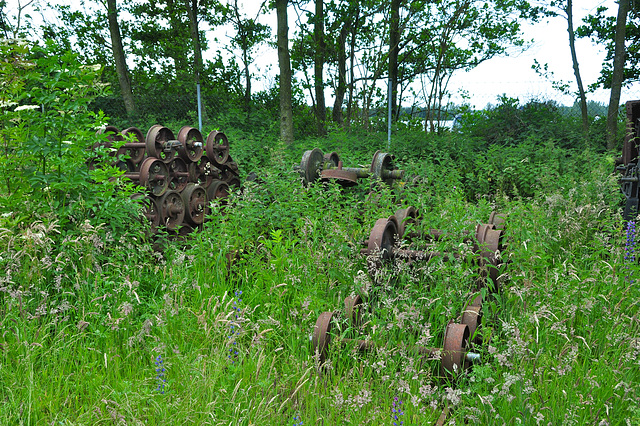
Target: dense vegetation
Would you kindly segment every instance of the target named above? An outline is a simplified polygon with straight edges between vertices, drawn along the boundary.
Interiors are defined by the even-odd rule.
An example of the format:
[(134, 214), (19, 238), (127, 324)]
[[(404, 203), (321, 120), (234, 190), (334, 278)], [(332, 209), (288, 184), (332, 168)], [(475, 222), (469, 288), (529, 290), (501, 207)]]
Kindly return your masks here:
[[(109, 119), (90, 109), (97, 69), (80, 66), (73, 56), (58, 56), (13, 45), (2, 103), (2, 176), (0, 188), (0, 420), (2, 424), (86, 424), (90, 423), (161, 424), (433, 424), (446, 406), (453, 424), (637, 424), (640, 420), (640, 346), (638, 335), (637, 237), (631, 223), (625, 233), (611, 153), (602, 152), (603, 134), (595, 123), (585, 136), (577, 119), (564, 116), (551, 103), (506, 101), (486, 112), (465, 114), (460, 130), (439, 134), (424, 133), (409, 122), (399, 124), (390, 145), (374, 127), (332, 131), (325, 137), (300, 139), (285, 148), (269, 129), (275, 121), (225, 128), (244, 174), (256, 170), (260, 183), (248, 182), (224, 204), (214, 204), (205, 229), (184, 240), (150, 236), (131, 193), (139, 189), (123, 181), (114, 167), (86, 170), (96, 127)], [(481, 364), (454, 377), (442, 377), (434, 361), (425, 361), (396, 344), (417, 342), (439, 347), (446, 322), (458, 316), (477, 274), (469, 262), (436, 260), (371, 278), (360, 248), (375, 220), (410, 204), (420, 209), (424, 228), (442, 228), (457, 234), (487, 219), (493, 209), (508, 215), (500, 290), (483, 305)], [(338, 151), (345, 164), (368, 164), (376, 149), (392, 152), (408, 177), (393, 188), (379, 187), (372, 197), (367, 180), (350, 189), (320, 184), (303, 187), (294, 168), (304, 150), (315, 147)], [(368, 355), (354, 355), (348, 346), (331, 353), (328, 371), (321, 372), (308, 341), (318, 314), (340, 308), (345, 295), (367, 295), (371, 308), (361, 329), (350, 331), (389, 345)]]

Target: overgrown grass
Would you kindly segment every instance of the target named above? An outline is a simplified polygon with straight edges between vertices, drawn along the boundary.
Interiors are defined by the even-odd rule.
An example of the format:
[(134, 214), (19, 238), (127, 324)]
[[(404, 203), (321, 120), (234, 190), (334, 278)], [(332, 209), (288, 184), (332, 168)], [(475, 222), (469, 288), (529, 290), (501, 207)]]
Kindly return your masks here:
[[(397, 421), (415, 425), (434, 424), (446, 406), (453, 424), (639, 424), (640, 418), (637, 262), (624, 261), (626, 237), (618, 210), (619, 191), (606, 156), (558, 150), (552, 143), (518, 146), (483, 157), (472, 155), (462, 164), (456, 143), (469, 147), (452, 135), (424, 143), (435, 148), (422, 156), (398, 144), (398, 161), (415, 179), (369, 196), (369, 181), (350, 189), (320, 184), (303, 187), (291, 167), (315, 141), (285, 150), (274, 144), (255, 162), (261, 171), (261, 184), (249, 183), (225, 205), (214, 205), (205, 229), (185, 241), (164, 240), (162, 252), (154, 251), (143, 230), (115, 234), (107, 227), (80, 223), (75, 231), (62, 230), (50, 215), (35, 223), (15, 223), (17, 212), (3, 218), (0, 234), (0, 397), (0, 424), (297, 424), (393, 424), (394, 401), (403, 409)], [(508, 216), (500, 291), (483, 304), (482, 344), (475, 346), (483, 362), (453, 378), (442, 374), (437, 361), (423, 359), (411, 350), (413, 344), (440, 347), (446, 323), (457, 318), (471, 296), (477, 273), (471, 260), (434, 261), (395, 265), (372, 277), (360, 249), (376, 219), (412, 204), (422, 212), (422, 228), (441, 228), (458, 237), (497, 210)], [(343, 336), (368, 338), (378, 343), (378, 350), (358, 355), (349, 344), (332, 346), (327, 367), (318, 366), (309, 340), (320, 312), (342, 310), (344, 297), (354, 294), (368, 296), (362, 325), (353, 327), (337, 313), (337, 328)], [(357, 140), (343, 140), (345, 162), (364, 163), (385, 140), (350, 149)], [(453, 236), (437, 248), (469, 250)], [(326, 139), (322, 150), (339, 149), (340, 140)], [(247, 136), (246, 157), (257, 152)], [(165, 371), (157, 372), (159, 356)]]

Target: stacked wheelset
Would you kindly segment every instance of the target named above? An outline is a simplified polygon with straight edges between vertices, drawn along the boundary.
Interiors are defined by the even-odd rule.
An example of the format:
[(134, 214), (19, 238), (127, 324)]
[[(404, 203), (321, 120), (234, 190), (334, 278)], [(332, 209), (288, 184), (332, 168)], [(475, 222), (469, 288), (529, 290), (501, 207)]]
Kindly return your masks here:
[(168, 231), (178, 231), (187, 233), (205, 222), (210, 200), (228, 197), (230, 187), (239, 187), (241, 183), (237, 163), (231, 158), (229, 141), (225, 134), (215, 130), (209, 133), (205, 141), (199, 129), (187, 126), (181, 128), (176, 138), (171, 130), (161, 125), (154, 125), (148, 131), (145, 137), (139, 129), (133, 127), (120, 131), (115, 126), (108, 126), (99, 132), (105, 135), (107, 140), (100, 145), (111, 150), (111, 154), (115, 157), (114, 165), (124, 171), (124, 176), (147, 189), (148, 193), (143, 195), (146, 208), (145, 215), (150, 221), (154, 229), (164, 226)]

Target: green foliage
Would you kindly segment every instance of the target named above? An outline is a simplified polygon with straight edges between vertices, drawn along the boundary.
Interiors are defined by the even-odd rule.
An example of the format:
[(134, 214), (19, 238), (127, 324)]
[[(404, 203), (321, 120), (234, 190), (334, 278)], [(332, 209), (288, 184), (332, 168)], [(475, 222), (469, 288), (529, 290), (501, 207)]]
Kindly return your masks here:
[(461, 131), (475, 137), (481, 137), (487, 145), (495, 144), (504, 145), (515, 145), (529, 138), (534, 137), (541, 141), (554, 140), (556, 144), (563, 148), (576, 149), (584, 147), (584, 141), (580, 133), (577, 118), (563, 116), (555, 103), (550, 101), (544, 102), (532, 100), (523, 105), (516, 99), (504, 96), (499, 99), (499, 104), (482, 111), (472, 112), (465, 114), (462, 120)]
[(102, 139), (94, 135), (107, 119), (102, 114), (90, 111), (88, 106), (92, 99), (105, 91), (98, 78), (101, 66), (82, 66), (73, 53), (53, 54), (54, 46), (34, 47), (12, 43), (2, 43), (3, 57), (9, 59), (2, 62), (3, 94), (2, 128), (3, 152), (0, 159), (3, 175), (0, 203), (5, 211), (48, 222), (54, 220), (64, 229), (88, 220), (95, 224), (108, 222), (112, 230), (121, 232), (129, 227), (128, 223), (136, 209), (128, 197), (137, 190), (131, 185), (114, 178), (122, 174), (112, 167), (90, 170), (89, 162), (100, 163), (100, 156), (107, 157), (108, 152), (92, 152), (91, 147)]
[[(258, 169), (260, 182), (248, 182), (224, 202), (212, 202), (209, 220), (201, 231), (181, 241), (163, 237), (163, 252), (153, 251), (128, 195), (136, 189), (121, 182), (106, 149), (88, 150), (99, 140), (93, 128), (107, 118), (86, 107), (96, 94), (96, 69), (80, 66), (73, 55), (51, 55), (51, 50), (5, 44), (6, 60), (0, 62), (3, 148), (1, 173), (0, 261), (0, 424), (188, 423), (199, 424), (283, 424), (294, 418), (308, 424), (389, 424), (396, 396), (402, 402), (404, 424), (434, 424), (446, 405), (453, 423), (494, 424), (517, 418), (526, 423), (617, 424), (638, 419), (639, 374), (636, 265), (630, 261), (620, 223), (619, 192), (611, 158), (583, 145), (567, 150), (561, 127), (572, 128), (551, 105), (507, 103), (484, 116), (469, 114), (463, 132), (429, 134), (409, 126), (397, 131), (388, 149), (385, 133), (333, 131), (327, 138), (301, 140), (286, 148), (280, 144), (268, 110), (241, 128), (243, 111), (231, 109), (219, 116), (243, 171)], [(412, 346), (441, 347), (446, 323), (458, 320), (480, 273), (464, 235), (495, 210), (508, 214), (498, 294), (484, 293), (481, 345), (472, 344), (483, 362), (452, 377), (442, 375), (437, 360), (419, 356)], [(449, 233), (429, 248), (463, 256), (394, 264), (380, 263), (377, 272), (359, 251), (377, 218), (388, 217), (407, 204), (419, 208), (422, 220), (410, 230), (423, 233), (434, 227)], [(408, 178), (392, 187), (362, 181), (352, 189), (319, 183), (304, 187), (292, 165), (299, 163), (302, 152), (315, 146), (339, 153), (346, 165), (368, 165), (375, 150), (390, 150)], [(321, 369), (309, 341), (319, 313), (337, 311), (328, 365)], [(357, 294), (367, 298), (361, 324), (351, 325), (341, 312), (346, 296)], [(380, 349), (360, 354), (338, 337), (371, 339)], [(522, 123), (506, 138), (497, 137), (514, 119)], [(87, 170), (86, 161), (104, 157), (103, 167)], [(425, 249), (424, 242), (401, 242), (400, 248)]]

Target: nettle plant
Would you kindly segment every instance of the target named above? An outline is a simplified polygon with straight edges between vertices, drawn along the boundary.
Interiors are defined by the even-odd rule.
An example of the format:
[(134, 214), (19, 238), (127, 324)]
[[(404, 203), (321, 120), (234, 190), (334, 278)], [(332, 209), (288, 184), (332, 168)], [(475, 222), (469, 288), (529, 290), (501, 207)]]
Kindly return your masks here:
[[(117, 229), (119, 221), (112, 221), (114, 215), (128, 216), (135, 205), (127, 200), (137, 188), (116, 178), (123, 173), (111, 165), (114, 159), (108, 160), (108, 151), (90, 149), (104, 137), (96, 136), (96, 130), (105, 125), (107, 118), (101, 113), (92, 112), (88, 107), (91, 101), (109, 90), (108, 86), (100, 82), (101, 65), (82, 65), (75, 53), (57, 51), (54, 45), (33, 46), (25, 42), (13, 40), (0, 44), (0, 134), (0, 168), (3, 172), (0, 182), (0, 204), (6, 212), (5, 221), (19, 215), (24, 223), (26, 219), (47, 221), (56, 220), (63, 229), (74, 222), (81, 223), (87, 220), (95, 224), (106, 222)], [(89, 160), (102, 165), (91, 170), (87, 165)]]

